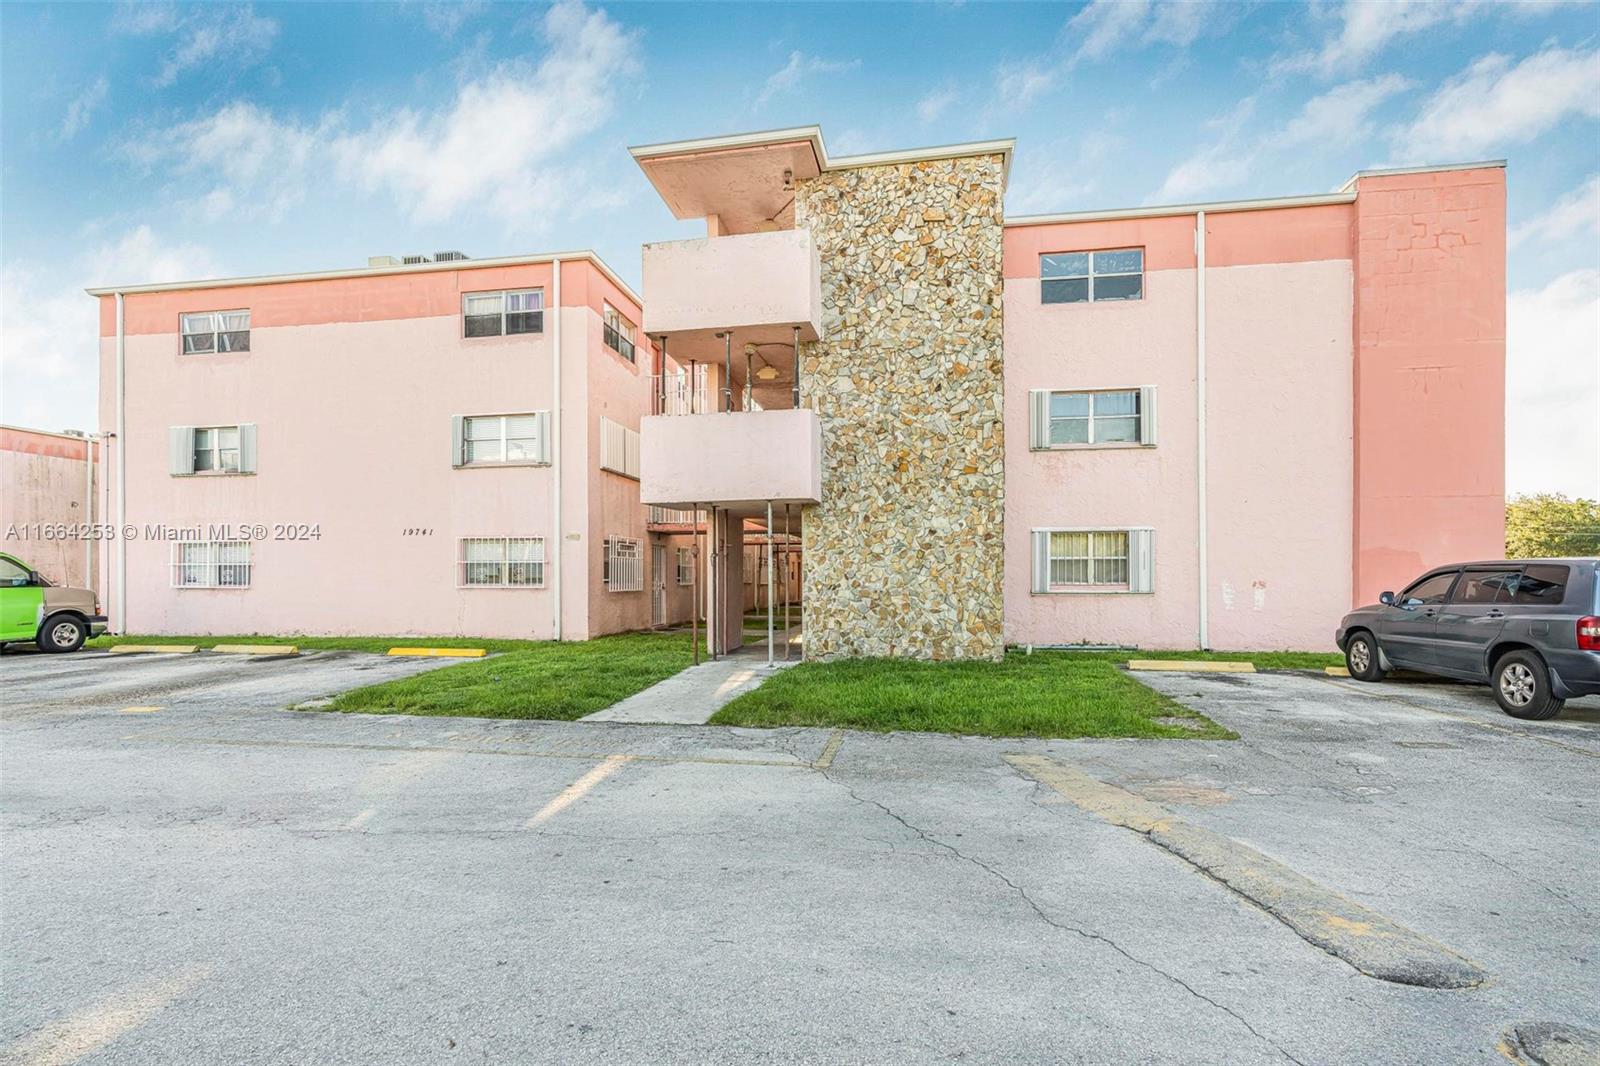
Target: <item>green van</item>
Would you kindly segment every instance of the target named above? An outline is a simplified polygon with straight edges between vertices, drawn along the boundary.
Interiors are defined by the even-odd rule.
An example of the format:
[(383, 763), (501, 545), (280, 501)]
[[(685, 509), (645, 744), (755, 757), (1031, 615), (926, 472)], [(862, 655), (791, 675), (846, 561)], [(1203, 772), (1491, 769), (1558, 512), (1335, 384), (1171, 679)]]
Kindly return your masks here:
[(0, 552), (0, 648), (11, 642), (35, 642), (41, 650), (52, 652), (77, 651), (89, 637), (104, 630), (107, 618), (100, 614), (97, 599), (93, 590), (55, 586), (17, 557)]

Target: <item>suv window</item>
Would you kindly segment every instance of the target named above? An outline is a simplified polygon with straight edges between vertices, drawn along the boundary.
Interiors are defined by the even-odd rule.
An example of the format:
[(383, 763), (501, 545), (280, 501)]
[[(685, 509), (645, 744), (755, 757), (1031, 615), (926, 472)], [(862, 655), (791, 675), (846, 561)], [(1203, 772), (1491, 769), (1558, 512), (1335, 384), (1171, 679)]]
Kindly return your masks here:
[(0, 558), (0, 587), (25, 587), (29, 585), (29, 572), (23, 567), (7, 558)]
[(1512, 603), (1525, 605), (1558, 605), (1563, 601), (1570, 567), (1557, 565), (1540, 564), (1527, 566), (1516, 588)]
[(1465, 571), (1450, 598), (1451, 603), (1472, 604), (1510, 603), (1512, 591), (1517, 585), (1519, 573), (1517, 569)]
[(1423, 604), (1439, 604), (1443, 603), (1457, 575), (1457, 571), (1448, 571), (1423, 578), (1407, 589), (1398, 599), (1402, 605), (1416, 600)]

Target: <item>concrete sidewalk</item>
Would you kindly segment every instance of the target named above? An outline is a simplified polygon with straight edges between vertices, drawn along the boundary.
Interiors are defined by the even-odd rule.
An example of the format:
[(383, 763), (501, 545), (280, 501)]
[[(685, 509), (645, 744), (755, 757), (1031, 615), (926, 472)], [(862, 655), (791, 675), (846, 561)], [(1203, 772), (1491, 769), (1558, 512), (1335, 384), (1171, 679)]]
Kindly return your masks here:
[(771, 669), (767, 666), (765, 640), (746, 646), (723, 658), (693, 666), (612, 706), (584, 717), (581, 721), (688, 724), (705, 724), (716, 711), (739, 695), (758, 686), (777, 669), (794, 664), (778, 660)]

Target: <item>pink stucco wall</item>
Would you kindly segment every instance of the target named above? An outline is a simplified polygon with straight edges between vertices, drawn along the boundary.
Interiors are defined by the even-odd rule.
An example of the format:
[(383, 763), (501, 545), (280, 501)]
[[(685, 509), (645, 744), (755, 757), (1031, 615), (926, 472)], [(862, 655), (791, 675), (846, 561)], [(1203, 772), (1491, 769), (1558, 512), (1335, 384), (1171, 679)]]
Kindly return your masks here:
[[(456, 569), (459, 537), (544, 536), (547, 561), (554, 559), (554, 470), (547, 466), (454, 469), (450, 457), (450, 416), (552, 410), (553, 307), (541, 335), (462, 339), (459, 293), (483, 288), (546, 285), (547, 308), (552, 301), (548, 263), (521, 267), (356, 279), (374, 291), (351, 291), (352, 281), (313, 283), (300, 304), (284, 299), (279, 286), (127, 296), (128, 519), (141, 533), (128, 547), (128, 631), (158, 633), (372, 633), (547, 637), (553, 630), (552, 564), (543, 589), (457, 588)], [(606, 298), (636, 317), (638, 309), (589, 263), (563, 265), (563, 395), (562, 400), (564, 635), (579, 638), (633, 625), (632, 614), (595, 609), (599, 545), (591, 550), (591, 501), (603, 494), (597, 456), (598, 409), (641, 404), (648, 391), (638, 370), (607, 370), (606, 359), (627, 365), (600, 346), (599, 303)], [(169, 544), (147, 538), (145, 525), (315, 523), (322, 537), (314, 541), (265, 540), (253, 546), (249, 589), (171, 589)], [(258, 425), (258, 471), (255, 475), (172, 477), (168, 468), (168, 426), (248, 423)], [(250, 353), (182, 357), (176, 331), (179, 312), (210, 307), (249, 307), (253, 315)], [(102, 343), (102, 421), (114, 426), (114, 339), (105, 334)], [(362, 309), (407, 307), (418, 291), (448, 293), (422, 308), (441, 312), (410, 318)]]
[(101, 522), (101, 475), (86, 465), (92, 453), (98, 466), (98, 444), (76, 437), (0, 425), (0, 549), (18, 557), (56, 584), (97, 588), (97, 568), (81, 537), (63, 537), (52, 529), (48, 535), (39, 526), (66, 526), (65, 532), (77, 533), (70, 527)]
[(646, 502), (683, 508), (698, 503), (758, 503), (766, 500), (816, 502), (821, 499), (821, 432), (815, 411), (803, 408), (766, 411), (653, 416), (644, 420), (641, 457), (643, 498)]
[(1502, 557), (1504, 546), (1505, 271), (1505, 168), (1488, 168), (1364, 177), (1357, 181), (1356, 219), (1354, 552), (1353, 591), (1357, 602), (1373, 602), (1382, 590), (1398, 588), (1426, 568), (1452, 561)]
[[(1198, 644), (1198, 515), (1194, 216), (1037, 226), (1008, 230), (1006, 270), (1006, 639), (1017, 643), (1106, 643), (1185, 649)], [(1207, 219), (1208, 491), (1210, 646), (1227, 648), (1325, 648), (1348, 600), (1351, 463), (1351, 263), (1334, 238), (1348, 234), (1348, 217), (1321, 209), (1212, 215)], [(1154, 527), (1154, 592), (1034, 595), (1030, 590), (1030, 531), (1035, 528)], [(1082, 390), (1150, 386), (1157, 387), (1158, 446), (1033, 452), (1028, 447), (1028, 390)], [(1105, 304), (1042, 305), (1039, 300), (1037, 256), (1043, 252), (1138, 246), (1148, 241), (1145, 299)]]

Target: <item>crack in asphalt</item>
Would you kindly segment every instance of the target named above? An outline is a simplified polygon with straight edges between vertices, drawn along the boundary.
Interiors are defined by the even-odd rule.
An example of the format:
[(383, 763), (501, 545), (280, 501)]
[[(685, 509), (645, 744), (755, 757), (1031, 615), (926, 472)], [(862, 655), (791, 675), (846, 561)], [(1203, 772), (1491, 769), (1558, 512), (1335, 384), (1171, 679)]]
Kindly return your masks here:
[(848, 784), (835, 778), (829, 770), (817, 770), (823, 778), (842, 789), (859, 804), (876, 808), (924, 841), (943, 849), (955, 857), (979, 868), (1006, 886), (1031, 909), (1039, 919), (1052, 927), (1105, 945), (1134, 964), (1153, 972), (1185, 990), (1191, 995), (1230, 1016), (1256, 1037), (1296, 1066), (1306, 1066), (1302, 1061), (1269, 1037), (1259, 1031), (1244, 1017), (1228, 1006), (1206, 995), (1181, 978), (1144, 959), (1132, 954), (1107, 936), (1060, 921), (1049, 915), (1029, 893), (997, 868), (965, 852), (911, 822), (888, 806), (872, 798), (863, 796)]

